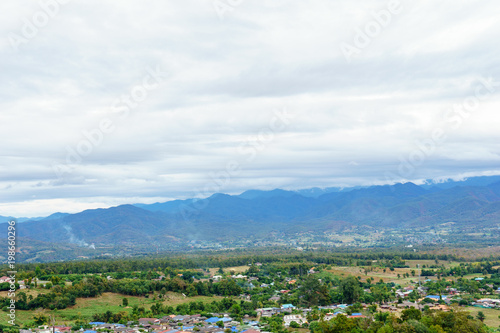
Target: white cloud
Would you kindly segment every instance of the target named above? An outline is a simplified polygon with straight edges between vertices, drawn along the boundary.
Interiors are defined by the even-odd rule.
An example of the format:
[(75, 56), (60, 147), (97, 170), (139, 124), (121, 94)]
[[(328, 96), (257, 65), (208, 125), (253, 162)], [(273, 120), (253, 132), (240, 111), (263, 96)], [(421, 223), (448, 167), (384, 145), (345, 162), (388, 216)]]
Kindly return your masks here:
[[(407, 159), (438, 127), (448, 136), (407, 178), (417, 179), (496, 172), (500, 150), (498, 143), (500, 68), (498, 60), (500, 25), (495, 14), (500, 8), (498, 2), (446, 1), (401, 2), (401, 11), (347, 63), (339, 44), (352, 43), (358, 31), (374, 20), (372, 13), (387, 9), (388, 1), (245, 1), (220, 18), (210, 1), (90, 1), (61, 4), (51, 19), (15, 51), (8, 40), (14, 34), (23, 37), (24, 26), (44, 10), (39, 3), (21, 4), (7, 1), (0, 4), (0, 73), (0, 190), (0, 215), (32, 216), (126, 203), (193, 196), (211, 180), (210, 174), (224, 171), (229, 161), (236, 161), (243, 170), (218, 190), (234, 193), (251, 188), (299, 187), (371, 184), (385, 181), (385, 172), (397, 173), (402, 159)], [(74, 150), (106, 117), (113, 121), (114, 131), (104, 134), (101, 143), (91, 146), (91, 152), (58, 178), (52, 165), (65, 165), (69, 148)], [(128, 117), (120, 117), (111, 105), (141, 86), (150, 69), (158, 68), (167, 73), (159, 86), (148, 91), (147, 98), (130, 111)], [(478, 77), (491, 78), (496, 86), (456, 128), (445, 118), (448, 110), (476, 93)], [(294, 118), (268, 141), (258, 137), (268, 129), (276, 111), (285, 108)]]

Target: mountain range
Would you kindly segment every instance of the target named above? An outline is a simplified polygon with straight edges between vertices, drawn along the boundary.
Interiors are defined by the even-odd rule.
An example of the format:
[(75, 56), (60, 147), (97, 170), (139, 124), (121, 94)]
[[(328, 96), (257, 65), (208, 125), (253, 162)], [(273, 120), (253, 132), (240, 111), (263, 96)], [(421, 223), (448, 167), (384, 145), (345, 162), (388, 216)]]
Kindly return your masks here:
[(147, 244), (153, 242), (221, 241), (235, 238), (262, 239), (277, 234), (297, 234), (305, 232), (338, 232), (357, 226), (380, 228), (418, 228), (452, 222), (457, 228), (470, 227), (485, 228), (498, 226), (500, 222), (500, 177), (477, 177), (467, 181), (419, 186), (411, 183), (342, 189), (338, 188), (289, 191), (278, 189), (270, 191), (250, 190), (239, 195), (215, 194), (208, 198), (180, 200), (151, 204), (123, 205), (106, 209), (93, 209), (74, 214), (56, 213), (44, 218), (18, 223), (17, 230), (19, 237), (52, 243), (71, 243), (84, 246), (92, 243), (104, 245), (135, 244)]

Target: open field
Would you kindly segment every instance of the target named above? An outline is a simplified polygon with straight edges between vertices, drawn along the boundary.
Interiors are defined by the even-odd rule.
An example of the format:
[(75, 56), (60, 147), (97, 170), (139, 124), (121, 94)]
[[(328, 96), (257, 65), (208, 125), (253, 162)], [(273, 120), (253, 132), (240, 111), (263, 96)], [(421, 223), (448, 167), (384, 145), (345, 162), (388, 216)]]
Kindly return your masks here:
[[(242, 273), (248, 270), (250, 267), (246, 265), (242, 266), (237, 266), (233, 267), (223, 268), (224, 273), (228, 273), (232, 271), (236, 274)], [(210, 268), (209, 270), (211, 275), (218, 275), (218, 268)]]
[[(376, 283), (381, 279), (385, 283), (393, 282), (400, 285), (405, 286), (411, 284), (411, 281), (418, 281), (419, 269), (416, 268), (419, 264), (421, 269), (424, 265), (428, 267), (436, 264), (434, 260), (406, 260), (405, 263), (411, 268), (396, 268), (392, 271), (388, 268), (383, 268), (375, 266), (370, 266), (366, 267), (367, 271), (365, 274), (365, 267), (345, 266), (335, 266), (328, 270), (327, 271), (337, 276), (344, 277), (351, 275), (358, 277), (361, 277), (361, 281), (365, 281), (369, 278), (373, 278)], [(459, 262), (447, 261), (439, 261), (438, 265), (443, 265), (448, 268), (451, 267), (458, 266)], [(464, 275), (464, 278), (469, 279), (485, 276), (481, 273), (476, 273), (474, 274), (470, 274)], [(428, 279), (435, 280), (437, 277), (432, 276), (428, 277), (421, 277), (421, 281)], [(447, 280), (456, 280), (456, 278), (446, 277)], [(403, 277), (407, 272), (410, 277)], [(414, 271), (414, 276), (412, 275), (412, 271)], [(398, 273), (400, 276), (398, 279)]]
[(485, 324), (490, 327), (497, 328), (500, 326), (500, 320), (499, 318), (500, 314), (500, 310), (493, 309), (489, 309), (473, 307), (469, 307), (465, 308), (470, 312), (472, 316), (476, 317), (477, 313), (481, 310), (485, 315), (486, 319), (484, 321)]
[[(361, 267), (342, 267), (333, 267), (332, 269), (327, 271), (333, 274), (341, 277), (345, 277), (351, 275), (356, 276), (361, 276), (361, 281), (365, 281), (369, 278), (373, 278), (375, 283), (382, 279), (385, 283), (392, 282), (399, 284), (404, 286), (409, 285), (411, 280), (418, 281), (418, 272), (416, 276), (411, 276), (412, 269), (406, 268), (395, 268), (393, 272), (388, 269), (384, 272), (384, 269), (375, 267), (365, 275), (365, 270)], [(409, 278), (402, 277), (406, 273), (410, 274)], [(398, 278), (398, 274), (400, 274), (400, 278)], [(422, 280), (424, 279), (422, 276)]]
[[(43, 289), (37, 288), (39, 289), (27, 289), (17, 290), (16, 293), (23, 292), (28, 296), (31, 295), (34, 297), (38, 296), (40, 294), (44, 294), (48, 292), (49, 292), (49, 290)], [(0, 291), (0, 297), (8, 297), (8, 291)]]
[(429, 250), (425, 252), (432, 254), (441, 255), (445, 254), (459, 256), (471, 260), (475, 260), (475, 259), (487, 257), (491, 255), (496, 256), (500, 251), (500, 246), (486, 246), (488, 247), (472, 248), (456, 248), (450, 247), (440, 248), (438, 252), (438, 250)]
[[(94, 313), (103, 313), (109, 310), (114, 313), (125, 311), (131, 313), (132, 307), (136, 305), (142, 307), (149, 308), (154, 302), (152, 298), (128, 296), (112, 293), (103, 293), (100, 297), (92, 298), (79, 298), (76, 305), (62, 310), (34, 310), (28, 311), (16, 310), (16, 323), (21, 324), (33, 321), (33, 315), (41, 313), (47, 315), (49, 314), (55, 316), (56, 324), (61, 325), (69, 325), (81, 318), (91, 320)], [(209, 297), (205, 296), (187, 297), (171, 292), (166, 293), (167, 298), (162, 304), (172, 306), (194, 301), (200, 301), (204, 303), (209, 303), (213, 301), (222, 299), (222, 297)], [(122, 303), (123, 298), (127, 298), (129, 302), (129, 306), (123, 308)], [(7, 317), (5, 314), (0, 321), (1, 324), (7, 324)]]
[[(432, 265), (436, 265), (436, 262), (433, 260), (407, 260), (405, 261), (407, 265), (414, 269), (417, 268), (417, 264), (418, 266), (419, 264), (421, 269), (425, 264), (426, 268)], [(460, 264), (457, 262), (451, 261), (447, 261), (441, 260), (443, 261), (437, 261), (439, 266), (443, 265), (447, 268), (457, 266)]]

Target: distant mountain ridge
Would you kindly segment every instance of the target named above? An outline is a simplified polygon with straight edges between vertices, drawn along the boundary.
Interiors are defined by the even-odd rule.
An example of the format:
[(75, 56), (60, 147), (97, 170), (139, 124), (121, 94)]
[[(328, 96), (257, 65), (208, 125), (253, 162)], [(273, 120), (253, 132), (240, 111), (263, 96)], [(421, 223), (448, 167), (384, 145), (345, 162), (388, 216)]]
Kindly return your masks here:
[[(250, 190), (239, 195), (215, 194), (205, 199), (175, 200), (163, 203), (126, 205), (104, 209), (87, 210), (76, 214), (57, 213), (43, 219), (24, 222), (17, 227), (19, 236), (41, 241), (87, 245), (92, 243), (105, 244), (145, 244), (153, 242), (186, 242), (194, 240), (219, 241), (238, 238), (251, 239), (263, 239), (275, 233), (294, 234), (308, 231), (317, 232), (339, 232), (357, 225), (378, 228), (417, 228), (451, 222), (457, 226), (475, 227), (492, 227), (500, 224), (500, 182), (494, 177), (475, 181), (456, 182), (466, 186), (419, 186), (412, 183), (356, 188), (326, 192), (318, 196), (302, 195), (300, 191), (289, 191), (278, 189), (270, 191)], [(469, 187), (470, 183), (482, 185)]]

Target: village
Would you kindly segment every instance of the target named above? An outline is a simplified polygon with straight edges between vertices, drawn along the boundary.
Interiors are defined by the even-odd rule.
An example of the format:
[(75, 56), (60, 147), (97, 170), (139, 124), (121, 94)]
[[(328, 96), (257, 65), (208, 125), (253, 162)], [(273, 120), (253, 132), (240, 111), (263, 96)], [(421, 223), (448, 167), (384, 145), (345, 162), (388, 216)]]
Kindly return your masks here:
[[(235, 317), (234, 311), (206, 313), (172, 314), (144, 317), (119, 323), (96, 321), (90, 321), (86, 327), (75, 330), (75, 326), (53, 325), (41, 325), (37, 328), (21, 329), (21, 333), (59, 333), (81, 332), (85, 333), (108, 332), (133, 333), (145, 332), (158, 333), (228, 333), (235, 332), (248, 333), (288, 331), (292, 332), (303, 330), (312, 332), (314, 323), (333, 320), (340, 315), (350, 319), (375, 321), (379, 314), (393, 315), (398, 318), (404, 310), (415, 309), (423, 313), (456, 311), (459, 307), (463, 309), (474, 308), (478, 310), (487, 309), (500, 310), (500, 286), (488, 282), (488, 277), (476, 277), (453, 287), (444, 280), (439, 280), (434, 277), (409, 282), (403, 286), (391, 283), (370, 284), (371, 277), (365, 278), (365, 283), (359, 283), (364, 287), (354, 302), (332, 302), (323, 305), (321, 301), (311, 306), (303, 305), (309, 296), (304, 287), (310, 288), (309, 283), (314, 282), (313, 290), (329, 284), (328, 293), (332, 295), (341, 288), (325, 278), (325, 270), (311, 266), (303, 276), (284, 276), (280, 273), (273, 274), (270, 266), (257, 263), (253, 267), (249, 266), (245, 272), (236, 273), (229, 269), (219, 274), (211, 274), (210, 281), (217, 283), (223, 281), (232, 281), (241, 286), (242, 293), (232, 297), (233, 302), (242, 304), (269, 305), (254, 308), (252, 314), (239, 312)], [(476, 288), (472, 293), (463, 288), (469, 283)], [(379, 297), (375, 294), (380, 292), (378, 287), (385, 288), (386, 294)], [(160, 281), (166, 279), (163, 274), (153, 280)], [(444, 287), (436, 289), (436, 285), (441, 282)], [(485, 296), (474, 298), (472, 294)], [(111, 276), (107, 276), (105, 280), (112, 280)], [(263, 296), (268, 298), (263, 302)]]

